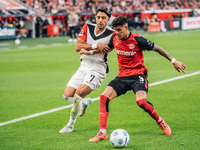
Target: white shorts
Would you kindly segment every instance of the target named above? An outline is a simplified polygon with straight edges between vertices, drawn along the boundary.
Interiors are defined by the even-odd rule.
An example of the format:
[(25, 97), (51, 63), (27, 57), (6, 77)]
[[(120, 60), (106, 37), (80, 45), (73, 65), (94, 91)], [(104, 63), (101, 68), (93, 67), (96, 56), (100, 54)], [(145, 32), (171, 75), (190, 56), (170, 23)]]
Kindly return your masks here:
[(90, 87), (93, 91), (100, 87), (101, 86), (101, 82), (106, 78), (106, 64), (104, 63), (100, 63), (94, 60), (90, 59), (91, 60), (83, 60), (81, 61), (81, 65), (76, 72), (71, 78), (67, 85), (68, 86), (70, 86), (76, 89), (78, 89), (78, 88), (81, 84), (85, 84)]

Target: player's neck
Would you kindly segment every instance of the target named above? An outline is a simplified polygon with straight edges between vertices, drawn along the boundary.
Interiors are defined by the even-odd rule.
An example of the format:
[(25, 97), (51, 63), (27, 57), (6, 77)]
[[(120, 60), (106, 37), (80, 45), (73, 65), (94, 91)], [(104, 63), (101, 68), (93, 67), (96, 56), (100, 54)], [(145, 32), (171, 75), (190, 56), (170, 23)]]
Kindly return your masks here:
[(126, 40), (128, 38), (129, 38), (131, 33), (127, 30)]
[(96, 28), (96, 35), (100, 34), (101, 32), (105, 30), (105, 28), (101, 29), (100, 28)]
[(126, 40), (127, 39), (131, 36), (131, 32), (127, 31), (127, 33), (123, 39), (122, 37), (122, 40)]

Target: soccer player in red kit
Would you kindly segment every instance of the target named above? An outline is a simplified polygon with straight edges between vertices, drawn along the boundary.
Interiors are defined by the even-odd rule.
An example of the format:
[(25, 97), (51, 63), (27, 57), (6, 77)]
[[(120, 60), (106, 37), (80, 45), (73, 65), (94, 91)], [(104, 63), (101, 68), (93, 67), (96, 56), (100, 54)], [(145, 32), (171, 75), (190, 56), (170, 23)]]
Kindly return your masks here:
[(112, 36), (108, 45), (100, 50), (104, 53), (108, 53), (114, 48), (115, 48), (117, 55), (119, 71), (118, 75), (115, 79), (110, 82), (104, 91), (100, 96), (99, 121), (100, 128), (100, 132), (93, 138), (88, 141), (91, 142), (107, 139), (106, 131), (107, 127), (107, 120), (109, 113), (109, 104), (110, 100), (114, 99), (114, 98), (126, 93), (129, 90), (133, 90), (136, 96), (136, 100), (137, 104), (153, 118), (162, 130), (165, 135), (171, 135), (171, 129), (163, 119), (159, 116), (154, 107), (151, 103), (147, 101), (148, 83), (147, 78), (148, 74), (148, 70), (144, 64), (143, 54), (143, 50), (151, 50), (156, 52), (168, 59), (173, 64), (175, 69), (180, 72), (180, 70), (185, 73), (184, 68), (185, 70), (185, 65), (181, 62), (177, 61), (171, 56), (163, 49), (152, 42), (134, 33), (128, 31), (128, 27), (127, 20), (124, 16), (118, 16), (113, 20), (112, 24), (114, 28), (116, 34)]

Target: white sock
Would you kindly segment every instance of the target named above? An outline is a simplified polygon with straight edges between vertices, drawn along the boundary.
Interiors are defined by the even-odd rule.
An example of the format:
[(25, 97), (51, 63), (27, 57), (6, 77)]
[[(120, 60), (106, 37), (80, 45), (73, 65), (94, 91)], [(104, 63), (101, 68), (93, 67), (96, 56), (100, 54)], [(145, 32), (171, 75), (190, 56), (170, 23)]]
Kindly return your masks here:
[(89, 100), (91, 100), (91, 98), (84, 98), (83, 100), (82, 98), (82, 103), (86, 105), (89, 105)]
[(82, 98), (79, 96), (75, 94), (74, 97), (74, 102), (73, 106), (71, 110), (70, 116), (70, 120), (68, 124), (71, 126), (74, 126), (75, 123), (77, 118), (78, 114), (82, 108)]
[(100, 133), (101, 131), (105, 136), (106, 134), (106, 129), (100, 129)]
[(67, 125), (68, 126), (72, 126), (73, 128), (76, 120), (74, 120), (70, 119), (70, 120)]
[(159, 115), (159, 121), (158, 119), (157, 123), (161, 122), (162, 119)]
[(66, 97), (64, 94), (63, 97), (66, 101), (73, 103), (74, 101), (74, 97)]

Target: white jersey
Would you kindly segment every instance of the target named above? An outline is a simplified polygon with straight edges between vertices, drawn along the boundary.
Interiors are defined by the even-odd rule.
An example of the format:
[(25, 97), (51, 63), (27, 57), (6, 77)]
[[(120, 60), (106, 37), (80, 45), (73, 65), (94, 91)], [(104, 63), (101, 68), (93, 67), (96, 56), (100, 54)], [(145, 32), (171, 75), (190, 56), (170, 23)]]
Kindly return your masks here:
[[(81, 65), (75, 74), (74, 74), (70, 80), (67, 85), (68, 86), (74, 87), (76, 90), (81, 84), (85, 84), (93, 90), (96, 90), (99, 86), (100, 88), (101, 83), (106, 77), (106, 72), (108, 72), (107, 61), (107, 54), (103, 55), (102, 53), (97, 53), (99, 54), (89, 55), (81, 54)], [(114, 30), (113, 31), (110, 27), (106, 27), (104, 31), (97, 35), (96, 34), (96, 24), (90, 24), (88, 23), (83, 26), (78, 38), (82, 39), (88, 44), (92, 44), (100, 42), (104, 44), (108, 44), (113, 34)]]
[[(88, 23), (83, 26), (81, 31), (78, 37), (79, 38), (83, 39), (87, 44), (92, 44), (100, 42), (107, 45), (109, 42), (109, 41), (113, 34), (114, 30), (107, 26), (105, 29), (105, 30), (98, 34), (96, 34), (96, 24), (92, 24)], [(105, 62), (106, 64), (107, 60), (107, 55), (104, 56), (102, 53), (97, 53), (99, 54), (89, 55), (82, 54), (81, 57), (82, 61), (84, 59), (92, 58), (92, 59), (101, 63)]]

